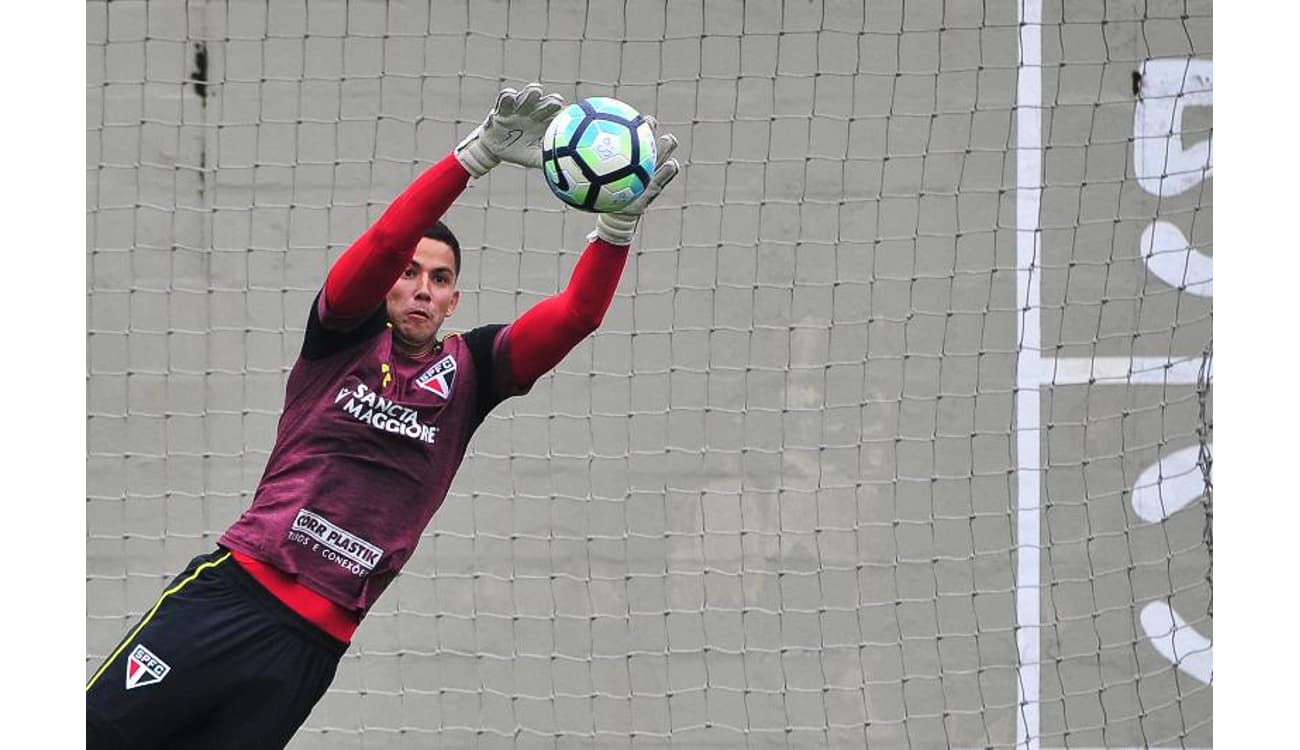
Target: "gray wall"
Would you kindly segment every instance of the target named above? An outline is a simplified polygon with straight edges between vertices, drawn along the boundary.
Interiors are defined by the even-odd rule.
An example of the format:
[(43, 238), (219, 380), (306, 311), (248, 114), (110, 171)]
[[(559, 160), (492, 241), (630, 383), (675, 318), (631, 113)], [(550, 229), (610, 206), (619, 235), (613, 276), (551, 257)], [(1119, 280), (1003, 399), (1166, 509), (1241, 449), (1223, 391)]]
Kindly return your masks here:
[[(309, 304), (330, 264), (403, 187), (481, 119), (501, 85), (538, 79), (570, 98), (611, 94), (657, 116), (690, 164), (649, 215), (605, 325), (526, 396), (502, 405), (480, 430), (454, 487), (405, 572), (360, 629), (333, 685), (293, 747), (1009, 746), (1016, 734), (1015, 521), (1017, 2), (629, 2), (127, 1), (87, 3), (88, 213), (87, 674), (91, 673), (191, 556), (205, 551), (249, 502), (267, 455)], [(1210, 638), (1206, 497), (1154, 524), (1134, 513), (1133, 486), (1158, 459), (1204, 443), (1209, 393), (1192, 378), (1049, 383), (1043, 391), (1041, 742), (1047, 746), (1211, 745), (1211, 689), (1157, 653), (1140, 622), (1145, 605), (1167, 601), (1198, 633)], [(1211, 253), (1211, 180), (1175, 196), (1155, 197), (1135, 179), (1133, 74), (1148, 58), (1211, 58), (1209, 3), (1047, 1), (1043, 10), (1042, 323), (1045, 358), (1199, 358), (1211, 339), (1211, 299), (1150, 274), (1138, 238), (1156, 218), (1179, 227), (1199, 253)], [(561, 207), (537, 176), (504, 167), (466, 193), (447, 218), (467, 247), (455, 330), (510, 319), (565, 283), (592, 218)], [(1208, 108), (1185, 115), (1183, 144), (1209, 139)]]

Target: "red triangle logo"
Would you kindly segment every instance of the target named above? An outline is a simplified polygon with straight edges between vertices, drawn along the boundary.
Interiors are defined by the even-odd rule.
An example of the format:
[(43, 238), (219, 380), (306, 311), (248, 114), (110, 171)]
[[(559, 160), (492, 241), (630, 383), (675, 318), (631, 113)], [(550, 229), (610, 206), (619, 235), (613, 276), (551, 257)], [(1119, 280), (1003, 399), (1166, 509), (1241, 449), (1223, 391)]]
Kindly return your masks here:
[(125, 680), (125, 685), (127, 690), (154, 684), (162, 681), (167, 675), (171, 668), (142, 644), (135, 647), (128, 658)]
[(448, 399), (454, 384), (457, 368), (455, 358), (451, 355), (447, 355), (417, 378), (416, 386), (432, 392), (444, 399)]

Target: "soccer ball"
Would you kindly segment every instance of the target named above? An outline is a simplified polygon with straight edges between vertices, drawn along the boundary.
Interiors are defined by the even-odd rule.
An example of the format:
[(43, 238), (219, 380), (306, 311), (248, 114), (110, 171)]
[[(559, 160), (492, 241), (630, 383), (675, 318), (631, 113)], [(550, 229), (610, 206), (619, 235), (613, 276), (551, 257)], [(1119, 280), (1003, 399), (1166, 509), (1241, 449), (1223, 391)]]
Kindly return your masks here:
[(643, 193), (655, 168), (656, 157), (655, 136), (645, 118), (632, 107), (618, 100), (606, 97), (592, 97), (572, 104), (559, 112), (550, 123), (542, 142), (543, 169), (548, 186), (562, 202), (582, 210), (601, 213), (619, 211)]

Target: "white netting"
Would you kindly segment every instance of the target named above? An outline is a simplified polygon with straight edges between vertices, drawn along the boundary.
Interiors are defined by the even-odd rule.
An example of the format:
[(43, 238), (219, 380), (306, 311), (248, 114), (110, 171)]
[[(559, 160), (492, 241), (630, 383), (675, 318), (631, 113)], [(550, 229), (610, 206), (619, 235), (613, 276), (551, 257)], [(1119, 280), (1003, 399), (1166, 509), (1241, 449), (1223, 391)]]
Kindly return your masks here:
[[(648, 216), (606, 324), (525, 397), (506, 403), (481, 428), (452, 492), (405, 572), (360, 630), (333, 686), (293, 746), (903, 747), (1066, 746), (1211, 745), (1209, 447), (1211, 18), (1209, 2), (1042, 2), (913, 2), (509, 2), (93, 0), (87, 4), (88, 415), (87, 584), (89, 674), (191, 556), (206, 551), (249, 501), (273, 440), (286, 374), (300, 343), (308, 305), (333, 260), (409, 181), (480, 121), (501, 85), (540, 80), (568, 96), (614, 95), (653, 115), (681, 140), (687, 168)], [(508, 320), (567, 280), (592, 219), (560, 205), (538, 177), (505, 167), (469, 191), (446, 218), (467, 248), (455, 329)], [(1017, 479), (1024, 476), (1016, 437), (1028, 429), (1041, 437), (1039, 582), (1017, 575)], [(1033, 237), (1036, 299), (1023, 298), (1017, 248)], [(1043, 162), (1032, 205), (1016, 159), (1032, 150)], [(1033, 670), (1018, 656), (1017, 633), (1037, 631)], [(1039, 602), (1037, 624), (1018, 619), (1016, 601), (1028, 593)], [(1017, 340), (1028, 306), (1042, 326), (1040, 340)], [(1040, 414), (1017, 414), (1016, 395), (1040, 392)], [(1043, 108), (1037, 134), (1016, 126), (1024, 108)], [(1025, 63), (1023, 40), (1041, 45), (1041, 67)], [(1024, 372), (1025, 352), (1036, 352), (1042, 372)]]

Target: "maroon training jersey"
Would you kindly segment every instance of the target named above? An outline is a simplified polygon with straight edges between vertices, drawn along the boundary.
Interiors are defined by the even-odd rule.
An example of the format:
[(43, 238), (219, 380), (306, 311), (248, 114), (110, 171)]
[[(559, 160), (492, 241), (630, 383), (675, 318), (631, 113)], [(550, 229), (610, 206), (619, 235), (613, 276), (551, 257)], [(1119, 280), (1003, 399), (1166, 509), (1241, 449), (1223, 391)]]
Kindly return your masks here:
[(512, 386), (505, 348), (509, 327), (490, 325), (445, 338), (432, 355), (417, 361), (395, 351), (385, 308), (381, 305), (364, 323), (346, 332), (330, 331), (321, 322), (331, 323), (320, 294), (310, 314), (302, 351), (289, 376), (276, 441), (252, 504), (220, 539), (220, 544), (272, 565), (339, 605), (365, 614), (411, 556), (426, 525), (444, 499), (472, 435), (490, 410), (505, 398), (526, 391)]

